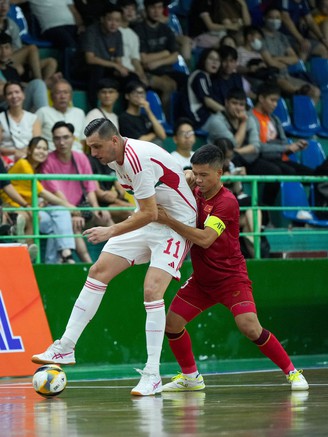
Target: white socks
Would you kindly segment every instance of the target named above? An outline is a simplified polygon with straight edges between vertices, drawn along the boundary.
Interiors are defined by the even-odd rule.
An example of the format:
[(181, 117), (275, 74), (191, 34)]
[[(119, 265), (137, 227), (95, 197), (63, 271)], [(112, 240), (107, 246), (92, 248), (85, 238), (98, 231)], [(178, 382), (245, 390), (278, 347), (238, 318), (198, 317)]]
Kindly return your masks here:
[(87, 277), (85, 284), (74, 306), (64, 334), (61, 340), (63, 347), (67, 346), (68, 347), (72, 345), (72, 343), (76, 344), (80, 336), (87, 325), (97, 311), (99, 307), (107, 287), (107, 285), (93, 278)]
[(144, 302), (145, 307), (146, 311), (146, 335), (147, 351), (148, 357), (146, 367), (146, 371), (157, 374), (159, 371), (160, 356), (161, 354), (164, 335), (166, 318), (165, 313), (165, 308), (164, 301), (162, 298), (161, 300), (150, 302)]

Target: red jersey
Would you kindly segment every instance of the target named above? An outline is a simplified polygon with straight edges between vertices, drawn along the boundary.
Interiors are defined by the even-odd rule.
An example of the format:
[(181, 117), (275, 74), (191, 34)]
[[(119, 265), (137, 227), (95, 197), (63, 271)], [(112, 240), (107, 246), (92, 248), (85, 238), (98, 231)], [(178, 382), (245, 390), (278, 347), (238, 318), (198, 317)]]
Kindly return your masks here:
[(201, 282), (203, 286), (216, 287), (231, 284), (232, 288), (235, 286), (236, 281), (251, 283), (248, 276), (245, 260), (240, 250), (239, 237), (239, 205), (234, 195), (227, 188), (222, 187), (218, 193), (210, 199), (206, 200), (197, 187), (194, 193), (196, 198), (198, 209), (198, 217), (197, 228), (204, 229), (204, 223), (209, 216), (213, 216), (218, 218), (225, 224), (225, 229), (209, 248), (205, 249), (193, 244), (191, 250), (191, 258), (194, 271), (193, 275), (197, 282)]

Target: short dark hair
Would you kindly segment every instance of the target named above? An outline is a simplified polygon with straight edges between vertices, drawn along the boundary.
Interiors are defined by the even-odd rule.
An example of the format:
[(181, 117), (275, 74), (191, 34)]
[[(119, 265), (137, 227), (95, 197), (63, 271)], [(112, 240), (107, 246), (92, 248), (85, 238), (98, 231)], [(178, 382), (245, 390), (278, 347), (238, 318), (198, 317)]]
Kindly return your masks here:
[(238, 53), (236, 49), (230, 46), (224, 45), (219, 48), (219, 53), (221, 61), (222, 61), (230, 57), (231, 58), (235, 60), (239, 59), (238, 58)]
[(159, 3), (163, 3), (163, 7), (164, 5), (165, 7), (167, 2), (164, 0), (144, 0), (144, 7), (147, 8), (149, 6)]
[(258, 27), (249, 25), (244, 27), (243, 32), (244, 38), (245, 38), (250, 35), (254, 35), (256, 33), (260, 34), (263, 38), (263, 31)]
[(4, 32), (0, 32), (0, 45), (8, 44), (12, 44), (12, 37), (8, 34)]
[(281, 91), (278, 85), (277, 85), (273, 83), (267, 82), (260, 85), (257, 90), (257, 100), (260, 95), (264, 97), (266, 97), (270, 95), (276, 95), (280, 96), (281, 95)]
[(114, 89), (118, 91), (120, 90), (120, 85), (118, 81), (114, 79), (108, 78), (104, 78), (100, 80), (97, 85), (97, 92), (98, 92), (103, 89)]
[(247, 96), (245, 92), (242, 88), (236, 87), (229, 89), (226, 95), (226, 96), (225, 100), (232, 100), (230, 99), (242, 100), (246, 102), (247, 102)]
[(225, 158), (222, 151), (215, 145), (211, 144), (206, 144), (195, 151), (190, 160), (191, 164), (199, 165), (206, 164), (219, 168), (223, 168)]
[(186, 124), (190, 125), (194, 130), (194, 125), (192, 121), (189, 118), (185, 117), (180, 117), (176, 122), (174, 125), (173, 130), (173, 135), (176, 135), (178, 131), (181, 126), (181, 125)]
[(214, 141), (214, 145), (217, 147), (222, 151), (224, 157), (226, 157), (227, 151), (232, 151), (234, 150), (234, 146), (231, 140), (227, 138), (216, 138)]
[(84, 130), (84, 134), (87, 138), (88, 137), (96, 133), (98, 133), (99, 137), (104, 138), (109, 138), (113, 136), (114, 135), (119, 135), (118, 129), (116, 127), (109, 119), (102, 118), (98, 118), (94, 120), (93, 120), (88, 124)]
[(124, 92), (125, 94), (129, 94), (134, 91), (138, 88), (142, 87), (145, 91), (146, 90), (146, 86), (142, 82), (137, 80), (132, 80), (134, 81), (129, 81), (126, 86), (125, 85)]
[(73, 134), (74, 134), (75, 129), (73, 124), (69, 123), (67, 123), (64, 121), (57, 121), (53, 126), (51, 130), (52, 134), (53, 134), (55, 130), (60, 128), (65, 127)]

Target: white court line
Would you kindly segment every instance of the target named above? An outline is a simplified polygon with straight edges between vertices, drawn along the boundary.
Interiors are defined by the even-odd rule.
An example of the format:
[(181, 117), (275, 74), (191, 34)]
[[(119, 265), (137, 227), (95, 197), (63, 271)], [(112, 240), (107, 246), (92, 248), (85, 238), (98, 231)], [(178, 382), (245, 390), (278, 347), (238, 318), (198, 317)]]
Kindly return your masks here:
[[(270, 384), (264, 383), (262, 384), (206, 384), (206, 388), (244, 388), (242, 387), (248, 388), (275, 387), (290, 386), (286, 383), (278, 384)], [(65, 389), (130, 389), (131, 385), (126, 386), (108, 385), (68, 385)], [(9, 384), (1, 386), (0, 384), (0, 389), (12, 389), (33, 388), (32, 384), (26, 383), (11, 385)], [(309, 384), (311, 388), (312, 387), (324, 387), (328, 386), (328, 383), (315, 383)]]

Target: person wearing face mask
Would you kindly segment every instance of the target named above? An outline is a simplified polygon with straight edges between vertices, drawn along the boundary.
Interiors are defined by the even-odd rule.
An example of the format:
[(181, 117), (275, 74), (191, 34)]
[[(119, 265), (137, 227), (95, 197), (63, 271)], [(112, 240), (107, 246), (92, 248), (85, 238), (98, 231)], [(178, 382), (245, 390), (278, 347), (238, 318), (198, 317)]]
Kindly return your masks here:
[(277, 9), (270, 9), (265, 14), (265, 24), (263, 28), (264, 39), (263, 40), (263, 46), (261, 50), (261, 55), (268, 66), (277, 68), (280, 72), (277, 76), (277, 83), (280, 88), (282, 93), (288, 96), (296, 94), (304, 94), (310, 96), (316, 104), (320, 98), (320, 90), (309, 81), (291, 76), (288, 72), (288, 66), (292, 65), (298, 62), (299, 59), (295, 51), (290, 44), (287, 36), (278, 30), (281, 25), (281, 12)]
[(266, 64), (261, 55), (261, 51), (263, 46), (263, 34), (262, 30), (254, 26), (248, 26), (244, 28), (244, 45), (237, 47), (238, 57), (238, 62), (237, 69), (238, 73), (244, 76), (250, 84), (253, 92), (257, 95), (257, 89), (263, 82), (268, 80), (275, 81), (275, 75), (279, 70)]
[(276, 3), (276, 7), (281, 13), (282, 27), (282, 31), (287, 37), (291, 45), (301, 59), (305, 61), (311, 56), (328, 57), (328, 42), (317, 23), (314, 21), (309, 4), (307, 0), (278, 0)]

